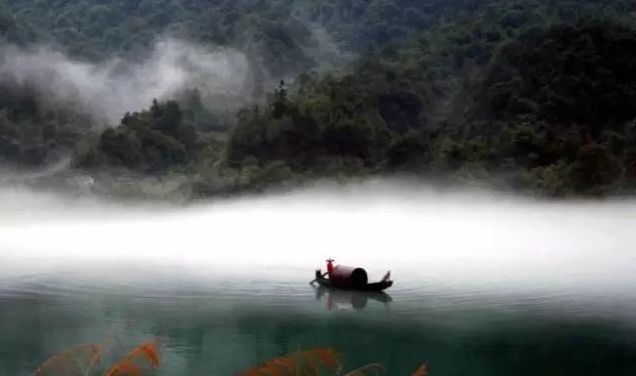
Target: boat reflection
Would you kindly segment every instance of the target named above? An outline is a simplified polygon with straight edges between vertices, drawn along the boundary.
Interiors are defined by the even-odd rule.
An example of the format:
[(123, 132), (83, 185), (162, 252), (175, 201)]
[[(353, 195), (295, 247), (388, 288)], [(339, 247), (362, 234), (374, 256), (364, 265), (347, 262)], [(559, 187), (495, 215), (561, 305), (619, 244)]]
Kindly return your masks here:
[(321, 287), (314, 287), (317, 301), (325, 297), (327, 310), (331, 311), (338, 310), (355, 310), (359, 311), (365, 309), (369, 300), (372, 300), (380, 302), (388, 309), (392, 299), (390, 295), (384, 292), (364, 292), (358, 291), (337, 289), (320, 286)]

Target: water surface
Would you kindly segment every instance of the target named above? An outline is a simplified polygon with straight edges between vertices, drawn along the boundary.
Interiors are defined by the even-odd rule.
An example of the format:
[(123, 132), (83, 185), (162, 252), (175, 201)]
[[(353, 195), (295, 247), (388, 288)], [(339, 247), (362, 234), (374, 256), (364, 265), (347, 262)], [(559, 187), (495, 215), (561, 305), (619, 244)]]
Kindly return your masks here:
[[(271, 358), (303, 349), (326, 346), (340, 352), (346, 369), (377, 361), (385, 365), (389, 375), (408, 375), (420, 362), (429, 362), (433, 375), (636, 375), (636, 289), (633, 252), (636, 205), (630, 202), (552, 204), (489, 196), (409, 191), (384, 195), (365, 187), (336, 193), (315, 192), (178, 209), (143, 205), (122, 206), (94, 201), (67, 201), (55, 196), (14, 192), (0, 201), (0, 263), (0, 375), (27, 375), (53, 354), (80, 343), (95, 343), (109, 339), (121, 353), (143, 341), (158, 340), (162, 362), (158, 375), (232, 375)], [(316, 290), (307, 283), (328, 256), (341, 263), (365, 266), (373, 279), (378, 279), (390, 268), (396, 284), (385, 296)], [(22, 201), (29, 210), (19, 210)]]

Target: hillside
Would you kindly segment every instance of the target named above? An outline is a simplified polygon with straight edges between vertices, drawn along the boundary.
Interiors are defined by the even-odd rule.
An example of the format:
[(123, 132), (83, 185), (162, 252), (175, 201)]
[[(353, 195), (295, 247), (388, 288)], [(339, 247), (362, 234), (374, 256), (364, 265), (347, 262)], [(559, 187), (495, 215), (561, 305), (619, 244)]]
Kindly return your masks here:
[[(41, 40), (60, 44), (74, 57), (99, 60), (111, 54), (144, 54), (158, 34), (167, 33), (208, 45), (226, 45), (241, 49), (266, 72), (259, 78), (271, 85), (284, 78), (277, 89), (241, 109), (235, 118), (219, 118), (194, 102), (182, 99), (156, 101), (149, 110), (128, 113), (117, 127), (101, 134), (85, 136), (75, 149), (74, 167), (88, 173), (114, 169), (152, 176), (179, 174), (187, 179), (182, 189), (195, 196), (261, 189), (287, 182), (300, 182), (310, 178), (402, 173), (455, 180), (479, 180), (502, 187), (557, 196), (624, 194), (633, 192), (636, 174), (636, 110), (636, 3), (618, 0), (568, 1), (519, 0), (503, 2), (494, 0), (414, 1), (368, 0), (311, 2), (307, 1), (215, 2), (212, 7), (196, 0), (164, 2), (122, 1), (49, 4), (37, 7), (34, 1), (3, 1), (4, 38), (17, 44)], [(331, 72), (324, 67), (325, 51), (342, 51), (359, 56), (352, 62), (340, 61)], [(24, 16), (32, 21), (12, 28)], [(102, 22), (86, 22), (89, 13)], [(3, 108), (11, 109), (19, 105), (6, 101)], [(6, 134), (17, 137), (14, 126)], [(74, 33), (62, 32), (70, 26)], [(44, 29), (51, 37), (41, 37)]]
[(42, 2), (35, 0), (18, 1), (2, 0), (0, 11), (0, 26), (8, 40), (22, 44), (37, 42), (57, 44), (72, 56), (93, 60), (105, 59), (115, 54), (137, 56), (150, 48), (159, 36), (168, 35), (208, 45), (232, 45), (248, 52), (255, 59), (261, 60), (268, 72), (276, 78), (296, 74), (326, 64), (323, 60), (333, 58), (334, 50), (340, 49), (355, 53), (367, 52), (398, 38), (402, 38), (434, 23), (434, 19), (444, 10), (439, 0), (417, 1), (330, 1), (320, 2), (297, 0), (254, 1), (244, 0), (218, 0), (214, 1), (190, 0), (141, 1), (131, 0), (81, 1), (77, 2), (61, 1)]
[(634, 4), (613, 3), (614, 9), (624, 9), (626, 13), (612, 13), (592, 19), (583, 11), (573, 19), (567, 8), (531, 7), (532, 2), (518, 2), (523, 19), (514, 19), (506, 9), (483, 8), (465, 18), (457, 17), (452, 23), (420, 34), (409, 42), (390, 46), (380, 55), (361, 60), (350, 74), (316, 79), (305, 76), (293, 96), (280, 89), (267, 110), (244, 111), (228, 147), (229, 165), (260, 170), (286, 167), (294, 173), (353, 171), (357, 173), (391, 173), (403, 171), (430, 176), (450, 176), (494, 182), (508, 187), (557, 196), (623, 193), (631, 192), (634, 187), (635, 97), (636, 35), (633, 28)]

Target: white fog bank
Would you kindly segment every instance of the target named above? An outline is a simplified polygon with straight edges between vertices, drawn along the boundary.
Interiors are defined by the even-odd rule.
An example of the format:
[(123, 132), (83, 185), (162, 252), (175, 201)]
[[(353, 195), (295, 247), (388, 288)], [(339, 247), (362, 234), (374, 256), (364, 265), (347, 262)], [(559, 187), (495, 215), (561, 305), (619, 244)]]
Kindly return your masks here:
[[(137, 268), (151, 274), (163, 268), (189, 271), (197, 275), (219, 274), (272, 275), (281, 270), (305, 271), (307, 277), (330, 256), (339, 263), (367, 267), (375, 278), (390, 268), (396, 280), (416, 280), (458, 286), (518, 286), (560, 288), (595, 288), (635, 286), (636, 201), (580, 203), (543, 203), (484, 193), (442, 193), (421, 187), (404, 187), (394, 184), (377, 182), (346, 187), (313, 189), (285, 195), (237, 200), (179, 208), (105, 204), (98, 201), (78, 201), (22, 192), (0, 192), (0, 274), (7, 276), (66, 270), (111, 270), (104, 275), (117, 276), (117, 269)], [(28, 213), (19, 215), (21, 204)]]

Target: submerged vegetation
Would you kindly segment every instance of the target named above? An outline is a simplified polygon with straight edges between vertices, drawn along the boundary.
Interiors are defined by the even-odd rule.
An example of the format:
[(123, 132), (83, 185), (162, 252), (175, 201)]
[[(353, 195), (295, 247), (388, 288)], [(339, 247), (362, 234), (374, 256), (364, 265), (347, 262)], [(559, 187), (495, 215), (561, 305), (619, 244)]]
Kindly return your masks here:
[[(437, 0), (415, 1), (381, 0), (359, 1), (219, 1), (212, 6), (202, 1), (175, 1), (156, 3), (112, 0), (104, 2), (68, 2), (2, 1), (0, 24), (4, 39), (10, 43), (56, 42), (77, 58), (98, 60), (116, 53), (139, 58), (148, 50), (155, 36), (164, 32), (211, 45), (231, 45), (247, 52), (260, 81), (271, 83), (285, 78), (274, 92), (257, 98), (230, 120), (206, 109), (195, 89), (183, 97), (158, 99), (146, 110), (126, 114), (117, 127), (97, 128), (84, 109), (43, 98), (26, 84), (2, 81), (0, 96), (0, 158), (14, 163), (41, 165), (72, 151), (74, 169), (97, 176), (104, 170), (132, 176), (182, 176), (179, 190), (190, 197), (196, 197), (259, 190), (283, 184), (294, 184), (318, 177), (339, 178), (377, 174), (407, 173), (425, 177), (488, 182), (496, 186), (555, 196), (630, 194), (636, 189), (636, 4), (625, 0), (517, 0), (511, 1)], [(359, 55), (355, 62), (329, 72), (319, 66), (331, 57), (327, 50)]]

